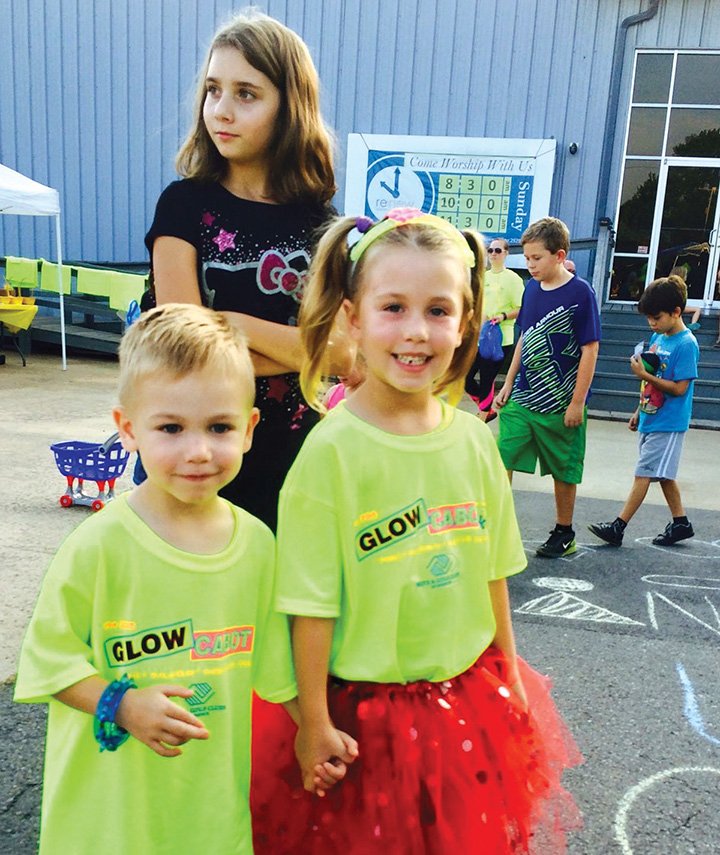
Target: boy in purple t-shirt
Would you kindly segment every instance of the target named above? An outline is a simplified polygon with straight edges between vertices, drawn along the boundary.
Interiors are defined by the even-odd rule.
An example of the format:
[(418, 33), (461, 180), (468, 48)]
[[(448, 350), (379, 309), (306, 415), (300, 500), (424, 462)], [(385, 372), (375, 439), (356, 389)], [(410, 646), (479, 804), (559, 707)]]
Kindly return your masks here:
[(571, 273), (564, 265), (570, 242), (568, 227), (558, 218), (548, 217), (532, 223), (521, 238), (528, 269), (532, 277), (526, 286), (517, 323), (521, 332), (505, 382), (495, 399), (495, 407), (501, 412), (498, 447), (510, 477), (515, 470), (533, 474), (539, 460), (541, 475), (552, 474), (556, 508), (556, 524), (549, 537), (537, 550), (539, 557), (558, 558), (576, 551), (575, 534), (572, 525), (577, 484), (582, 480), (586, 438), (587, 403), (599, 348), (600, 322), (595, 295), (588, 283)]
[(643, 293), (638, 304), (638, 311), (646, 316), (653, 332), (648, 350), (656, 355), (657, 367), (653, 373), (648, 371), (640, 354), (634, 354), (630, 361), (631, 371), (644, 383), (639, 406), (629, 421), (628, 428), (633, 431), (639, 430), (639, 457), (633, 485), (623, 508), (615, 521), (588, 525), (589, 531), (614, 547), (622, 544), (625, 528), (644, 500), (652, 481), (658, 481), (673, 518), (663, 531), (652, 540), (655, 545), (669, 546), (694, 536), (694, 530), (685, 513), (676, 479), (684, 436), (688, 429), (691, 415), (694, 381), (698, 375), (699, 348), (696, 339), (683, 322), (682, 315), (686, 302), (686, 286), (679, 277), (671, 275), (651, 282)]

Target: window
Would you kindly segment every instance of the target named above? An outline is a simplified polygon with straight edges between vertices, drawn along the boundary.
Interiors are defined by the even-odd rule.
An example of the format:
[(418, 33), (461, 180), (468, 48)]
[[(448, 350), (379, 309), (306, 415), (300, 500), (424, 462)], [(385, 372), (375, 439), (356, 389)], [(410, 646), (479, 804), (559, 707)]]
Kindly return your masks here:
[[(636, 51), (618, 210), (616, 219), (617, 229), (610, 299), (637, 300), (645, 285), (657, 272), (661, 254), (672, 249), (666, 242), (682, 243), (686, 236), (682, 228), (690, 228), (695, 201), (717, 194), (717, 180), (708, 180), (708, 170), (699, 178), (690, 170), (684, 169), (676, 175), (669, 176), (665, 195), (658, 207), (658, 189), (666, 179), (663, 157), (686, 159), (689, 168), (695, 158), (720, 159), (720, 51)], [(662, 224), (656, 246), (652, 246), (653, 230)], [(692, 192), (676, 186), (678, 181), (691, 182)], [(667, 193), (676, 193), (675, 203), (668, 202)], [(707, 214), (711, 206), (706, 200), (702, 209)], [(685, 212), (676, 216), (672, 204)], [(695, 230), (704, 234), (708, 229), (699, 227)], [(683, 208), (681, 200), (689, 202)]]

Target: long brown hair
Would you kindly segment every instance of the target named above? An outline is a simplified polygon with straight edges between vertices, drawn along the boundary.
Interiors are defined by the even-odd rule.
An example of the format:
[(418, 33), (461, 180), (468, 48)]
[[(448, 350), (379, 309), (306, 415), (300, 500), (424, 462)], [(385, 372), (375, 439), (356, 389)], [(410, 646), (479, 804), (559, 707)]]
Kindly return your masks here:
[[(427, 251), (459, 255), (458, 245), (443, 231), (426, 223), (406, 223), (390, 230), (376, 240), (354, 265), (349, 261), (348, 236), (356, 225), (356, 217), (336, 218), (320, 240), (311, 265), (308, 285), (304, 293), (299, 316), (302, 343), (305, 353), (300, 379), (303, 394), (312, 407), (322, 412), (324, 408), (319, 401), (323, 365), (332, 327), (345, 299), (355, 302), (361, 298), (363, 271), (371, 259), (386, 246), (410, 246)], [(459, 400), (463, 391), (464, 380), (476, 353), (482, 306), (486, 256), (483, 238), (478, 233), (464, 230), (463, 234), (475, 257), (475, 266), (469, 270), (469, 283), (463, 294), (463, 314), (466, 319), (461, 345), (455, 350), (449, 369), (437, 382), (434, 392), (446, 392), (453, 403)]]
[(241, 52), (248, 63), (269, 78), (280, 92), (280, 107), (274, 136), (271, 142), (268, 173), (273, 200), (279, 203), (307, 200), (327, 203), (336, 191), (333, 167), (332, 135), (325, 125), (320, 112), (318, 75), (307, 47), (297, 34), (274, 19), (252, 9), (237, 16), (216, 33), (199, 74), (193, 112), (193, 125), (176, 158), (176, 169), (183, 177), (206, 181), (219, 181), (227, 170), (227, 161), (218, 151), (206, 129), (202, 113), (206, 96), (205, 82), (212, 53), (216, 48), (231, 47)]

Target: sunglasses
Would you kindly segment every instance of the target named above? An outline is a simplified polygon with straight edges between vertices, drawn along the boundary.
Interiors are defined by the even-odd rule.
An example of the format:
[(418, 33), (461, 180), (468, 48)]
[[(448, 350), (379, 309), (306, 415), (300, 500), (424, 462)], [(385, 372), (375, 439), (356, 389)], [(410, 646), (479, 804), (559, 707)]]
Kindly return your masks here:
[(491, 247), (486, 251), (490, 254), (496, 253), (499, 254), (504, 252), (505, 250), (502, 248), (493, 248)]

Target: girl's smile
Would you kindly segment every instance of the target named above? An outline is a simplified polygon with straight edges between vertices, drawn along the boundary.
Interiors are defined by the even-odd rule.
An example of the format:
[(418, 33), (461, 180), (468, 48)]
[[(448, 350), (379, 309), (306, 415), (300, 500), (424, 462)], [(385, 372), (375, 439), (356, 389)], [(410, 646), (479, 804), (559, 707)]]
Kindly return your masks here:
[(400, 363), (409, 366), (424, 366), (426, 362), (431, 358), (424, 355), (419, 355), (415, 356), (407, 354), (398, 354), (396, 357)]

